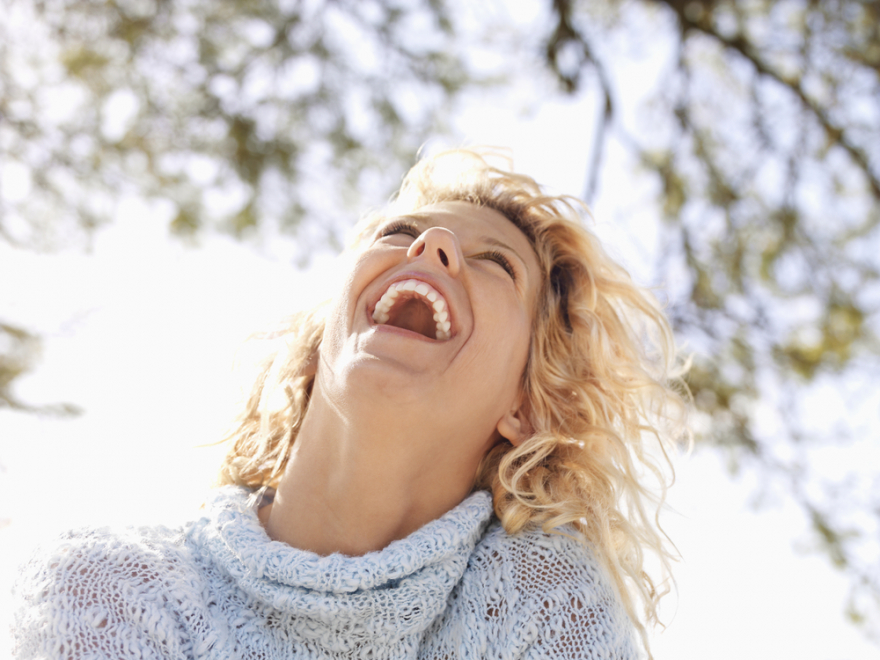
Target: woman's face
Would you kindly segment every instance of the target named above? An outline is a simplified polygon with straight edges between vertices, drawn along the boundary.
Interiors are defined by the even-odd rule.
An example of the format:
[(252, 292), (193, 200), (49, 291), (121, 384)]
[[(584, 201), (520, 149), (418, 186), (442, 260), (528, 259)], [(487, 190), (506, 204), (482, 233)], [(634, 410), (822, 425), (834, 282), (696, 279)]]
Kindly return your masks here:
[(537, 258), (527, 237), (499, 212), (464, 202), (445, 202), (420, 209), (413, 214), (384, 220), (358, 255), (328, 317), (318, 371), (318, 386), (341, 407), (365, 396), (378, 414), (393, 414), (393, 406), (414, 407), (423, 423), (444, 431), (484, 440), (490, 446), (500, 433), (508, 437), (512, 432), (504, 423), (505, 416), (520, 408), (522, 377), (528, 354), (540, 275)]

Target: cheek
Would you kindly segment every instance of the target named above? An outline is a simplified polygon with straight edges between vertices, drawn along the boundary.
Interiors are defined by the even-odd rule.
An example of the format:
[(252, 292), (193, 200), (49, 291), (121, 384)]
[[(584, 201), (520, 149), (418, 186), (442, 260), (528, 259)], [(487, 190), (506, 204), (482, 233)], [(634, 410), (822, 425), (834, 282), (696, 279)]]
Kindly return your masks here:
[(343, 289), (340, 292), (344, 297), (355, 293), (360, 293), (366, 285), (376, 277), (381, 271), (381, 266), (382, 260), (375, 250), (368, 250), (356, 255), (349, 263), (347, 272), (342, 282)]
[(512, 381), (518, 386), (528, 357), (531, 339), (531, 319), (520, 307), (509, 307), (504, 310), (497, 310), (485, 325), (488, 331), (481, 336), (477, 352), (487, 360), (491, 360), (492, 364), (485, 366), (491, 373), (504, 376), (505, 380)]
[(366, 290), (373, 281), (392, 265), (387, 253), (378, 253), (374, 250), (369, 250), (355, 255), (346, 262), (346, 274), (339, 279), (339, 286), (334, 295), (329, 314), (334, 318), (344, 318), (352, 313), (363, 302), (362, 297)]
[(512, 386), (519, 392), (530, 351), (532, 338), (532, 316), (520, 308), (513, 320), (506, 328), (506, 352), (505, 362), (508, 366), (508, 377)]
[(334, 354), (341, 350), (341, 344), (345, 341), (350, 325), (358, 311), (361, 304), (361, 295), (369, 283), (375, 276), (370, 274), (376, 269), (371, 267), (371, 262), (364, 254), (353, 256), (347, 263), (347, 271), (339, 280), (338, 286), (333, 296), (327, 311), (327, 320), (322, 341), (322, 353)]

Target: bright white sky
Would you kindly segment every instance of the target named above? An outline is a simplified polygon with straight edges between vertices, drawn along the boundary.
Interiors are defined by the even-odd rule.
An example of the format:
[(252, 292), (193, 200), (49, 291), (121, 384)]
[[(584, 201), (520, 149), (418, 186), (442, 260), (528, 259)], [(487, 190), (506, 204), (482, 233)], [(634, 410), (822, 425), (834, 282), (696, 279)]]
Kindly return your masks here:
[[(230, 369), (243, 338), (285, 314), (325, 298), (339, 271), (331, 255), (317, 255), (310, 269), (302, 273), (225, 238), (212, 238), (200, 249), (190, 249), (168, 238), (161, 208), (147, 209), (130, 204), (119, 207), (119, 220), (98, 235), (93, 255), (37, 256), (0, 246), (0, 307), (7, 317), (45, 332), (47, 339), (40, 369), (20, 383), (19, 394), (28, 401), (73, 400), (87, 411), (77, 419), (52, 420), (0, 411), (0, 526), (0, 599), (0, 658), (8, 647), (9, 591), (15, 568), (37, 541), (79, 524), (181, 523), (198, 504), (219, 457), (218, 448), (196, 448), (217, 438), (239, 391)], [(716, 454), (705, 452), (678, 461), (678, 481), (668, 500), (677, 514), (667, 515), (666, 528), (685, 558), (677, 573), (679, 596), (666, 617), (675, 616), (668, 630), (654, 638), (655, 657), (682, 660), (779, 660), (858, 660), (880, 655), (843, 617), (848, 582), (820, 556), (794, 553), (795, 538), (806, 538), (807, 524), (792, 503), (776, 502), (757, 514), (749, 504), (757, 489), (752, 475), (733, 480)], [(455, 123), (459, 135), (470, 142), (513, 147), (517, 168), (560, 192), (582, 193), (593, 113), (588, 100), (546, 103), (537, 114), (521, 116), (516, 99), (467, 98)], [(596, 205), (597, 230), (636, 275), (653, 248), (650, 217), (639, 225), (639, 205), (649, 192), (632, 187), (626, 163), (613, 154), (606, 163), (606, 192)], [(615, 223), (623, 215), (638, 233), (621, 230)]]

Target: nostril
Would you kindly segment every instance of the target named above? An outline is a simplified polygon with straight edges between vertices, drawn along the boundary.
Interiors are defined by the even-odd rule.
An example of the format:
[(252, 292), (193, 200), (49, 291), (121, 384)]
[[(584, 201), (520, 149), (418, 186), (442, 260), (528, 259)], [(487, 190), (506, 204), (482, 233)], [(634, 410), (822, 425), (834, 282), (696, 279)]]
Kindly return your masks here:
[(438, 254), (441, 261), (443, 265), (447, 267), (449, 266), (449, 262), (448, 258), (443, 250), (438, 248)]
[(424, 251), (425, 249), (425, 245), (426, 244), (422, 243), (416, 247), (416, 256), (420, 256)]

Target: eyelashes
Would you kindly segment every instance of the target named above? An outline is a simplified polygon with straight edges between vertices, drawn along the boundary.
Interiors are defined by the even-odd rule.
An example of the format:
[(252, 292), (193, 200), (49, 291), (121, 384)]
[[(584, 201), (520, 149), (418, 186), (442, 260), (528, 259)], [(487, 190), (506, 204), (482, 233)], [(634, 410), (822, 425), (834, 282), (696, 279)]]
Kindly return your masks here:
[(384, 238), (391, 235), (398, 234), (405, 234), (417, 239), (421, 232), (416, 226), (408, 222), (402, 220), (398, 220), (386, 226), (380, 231), (379, 238)]
[[(376, 240), (380, 240), (384, 238), (398, 234), (408, 235), (414, 239), (418, 238), (422, 232), (417, 226), (405, 220), (397, 220), (380, 229)], [(509, 259), (501, 252), (497, 250), (489, 250), (475, 255), (471, 258), (489, 260), (499, 264), (512, 280), (517, 281), (516, 272)]]
[(509, 259), (502, 253), (496, 250), (492, 250), (474, 256), (478, 258), (488, 259), (496, 262), (502, 267), (513, 280), (517, 280), (515, 271)]

